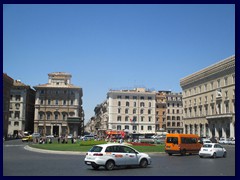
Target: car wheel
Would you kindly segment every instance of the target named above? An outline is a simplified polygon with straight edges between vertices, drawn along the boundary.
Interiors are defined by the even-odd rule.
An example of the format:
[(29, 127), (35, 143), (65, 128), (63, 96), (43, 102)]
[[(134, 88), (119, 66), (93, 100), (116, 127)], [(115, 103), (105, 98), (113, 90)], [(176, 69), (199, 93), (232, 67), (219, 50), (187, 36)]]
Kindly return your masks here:
[(181, 151), (181, 155), (184, 156), (186, 155), (186, 150), (184, 149)]
[(95, 164), (92, 164), (92, 168), (96, 170), (99, 169), (99, 166)]
[(168, 153), (170, 157), (171, 155), (172, 157), (172, 153)]
[(140, 162), (140, 167), (145, 168), (147, 167), (148, 163), (146, 159), (142, 159)]
[(216, 153), (214, 153), (212, 157), (215, 159), (216, 157)]
[(224, 151), (223, 157), (226, 158), (227, 157), (227, 153), (225, 152)]
[(201, 158), (203, 158), (203, 156), (198, 156)]
[(114, 168), (115, 164), (113, 160), (110, 160), (106, 162), (105, 167), (106, 170), (112, 170)]

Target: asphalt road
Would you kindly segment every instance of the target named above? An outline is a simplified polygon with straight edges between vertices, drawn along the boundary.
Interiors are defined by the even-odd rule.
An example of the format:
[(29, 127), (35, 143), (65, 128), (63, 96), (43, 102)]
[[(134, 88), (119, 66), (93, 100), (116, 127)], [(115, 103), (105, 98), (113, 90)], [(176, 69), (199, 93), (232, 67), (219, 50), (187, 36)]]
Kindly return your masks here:
[(107, 171), (102, 167), (98, 170), (93, 170), (92, 167), (84, 164), (85, 155), (61, 154), (51, 154), (35, 152), (24, 149), (27, 143), (23, 143), (19, 140), (14, 140), (10, 141), (5, 141), (3, 145), (3, 176), (235, 176), (235, 146), (226, 145), (225, 147), (228, 153), (227, 158), (218, 158), (214, 159), (210, 158), (199, 158), (198, 155), (193, 155), (181, 156), (177, 155), (169, 156), (164, 153), (158, 154), (154, 153), (149, 155), (152, 157), (152, 164), (146, 168), (130, 167), (132, 168), (117, 168), (111, 171)]

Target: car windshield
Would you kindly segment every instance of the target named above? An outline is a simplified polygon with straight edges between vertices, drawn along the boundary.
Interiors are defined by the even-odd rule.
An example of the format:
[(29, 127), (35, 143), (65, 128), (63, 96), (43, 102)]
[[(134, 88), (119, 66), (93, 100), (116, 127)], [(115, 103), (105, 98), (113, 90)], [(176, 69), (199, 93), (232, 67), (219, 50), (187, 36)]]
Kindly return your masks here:
[(204, 144), (203, 147), (206, 148), (212, 148), (212, 144)]
[(98, 146), (94, 146), (88, 151), (91, 152), (101, 152), (102, 148), (103, 147)]

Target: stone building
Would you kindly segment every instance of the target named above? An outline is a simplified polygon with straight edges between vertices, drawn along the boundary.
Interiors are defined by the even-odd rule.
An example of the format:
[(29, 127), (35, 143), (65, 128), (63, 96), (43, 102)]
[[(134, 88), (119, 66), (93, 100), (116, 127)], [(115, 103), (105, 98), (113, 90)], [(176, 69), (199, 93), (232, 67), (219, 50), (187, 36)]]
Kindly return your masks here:
[(183, 112), (182, 99), (182, 94), (180, 93), (174, 93), (170, 91), (158, 91), (156, 94), (156, 121), (158, 125), (155, 132), (160, 134), (164, 132), (171, 133), (182, 133), (183, 131), (183, 123), (182, 118), (183, 120), (183, 115), (182, 110)]
[(166, 94), (166, 103), (167, 107), (166, 112), (166, 132), (171, 133), (183, 133), (183, 112), (182, 97), (182, 93), (178, 93), (168, 92)]
[(39, 85), (34, 87), (36, 90), (35, 108), (34, 127), (34, 131), (42, 134), (43, 136), (51, 134), (58, 136), (62, 135), (73, 134), (73, 136), (83, 135), (84, 129), (84, 114), (82, 106), (82, 99), (83, 93), (81, 88), (72, 84), (71, 83), (71, 74), (62, 72), (56, 72), (48, 74), (49, 79), (47, 84)]
[(166, 100), (167, 102), (166, 94), (171, 91), (158, 91), (156, 94), (156, 121), (158, 124), (156, 126), (156, 132), (166, 132), (166, 113), (167, 105)]
[(126, 131), (130, 134), (136, 135), (137, 136), (141, 134), (146, 135), (151, 135), (155, 134), (156, 128), (156, 117), (155, 102), (156, 92), (147, 90), (144, 88), (138, 88), (131, 90), (111, 90), (107, 93), (108, 107), (108, 130), (122, 130)]
[(34, 124), (34, 112), (35, 94), (35, 90), (33, 90), (30, 86), (26, 85), (19, 80), (15, 80), (11, 89), (10, 104), (9, 113), (9, 117), (8, 134), (12, 135), (15, 137), (19, 135), (23, 135), (23, 132), (26, 131), (33, 132)]
[(183, 92), (184, 120), (184, 132), (188, 134), (197, 134), (201, 136), (216, 137), (218, 138), (223, 137), (235, 137), (235, 55), (218, 62), (212, 65), (181, 79), (180, 82)]
[(6, 140), (8, 136), (8, 127), (9, 115), (10, 99), (10, 92), (11, 88), (13, 85), (14, 80), (5, 73), (3, 73), (3, 124), (2, 122), (3, 126), (3, 136)]

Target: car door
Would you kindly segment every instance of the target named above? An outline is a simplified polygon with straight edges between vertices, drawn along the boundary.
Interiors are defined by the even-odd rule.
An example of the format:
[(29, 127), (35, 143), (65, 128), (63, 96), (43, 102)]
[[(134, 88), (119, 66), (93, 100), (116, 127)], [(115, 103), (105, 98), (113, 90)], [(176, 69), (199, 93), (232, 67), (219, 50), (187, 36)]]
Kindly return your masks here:
[(107, 153), (110, 159), (114, 159), (116, 165), (125, 165), (125, 154), (122, 149), (121, 146), (115, 145), (114, 146), (110, 146), (106, 148), (106, 155)]
[(129, 147), (125, 146), (123, 146), (125, 161), (125, 165), (137, 165), (138, 163), (139, 156), (138, 155), (136, 152), (136, 151)]
[(222, 155), (222, 147), (220, 145), (216, 144), (215, 143), (214, 147), (217, 157), (223, 156)]
[(222, 146), (218, 144), (219, 153), (218, 153), (220, 157), (222, 157), (224, 153), (224, 150)]

